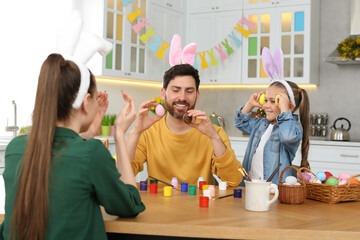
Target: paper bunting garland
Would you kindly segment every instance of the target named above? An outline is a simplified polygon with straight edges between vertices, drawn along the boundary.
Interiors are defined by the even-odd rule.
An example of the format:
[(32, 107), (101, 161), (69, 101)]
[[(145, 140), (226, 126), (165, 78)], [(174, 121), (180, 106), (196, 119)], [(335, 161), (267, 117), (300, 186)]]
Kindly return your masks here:
[[(237, 22), (234, 28), (237, 31), (231, 31), (225, 39), (209, 50), (203, 51), (195, 55), (194, 68), (198, 69), (199, 67), (197, 60), (199, 55), (201, 63), (201, 69), (205, 69), (209, 67), (206, 57), (208, 57), (210, 61), (210, 65), (214, 66), (218, 65), (217, 57), (219, 56), (222, 62), (226, 60), (234, 51), (234, 47), (238, 48), (242, 45), (242, 41), (237, 34), (242, 34), (246, 39), (250, 35), (250, 31), (242, 27), (241, 24), (246, 25), (248, 29), (253, 29), (256, 25), (256, 23), (249, 21), (246, 17), (242, 16), (242, 19)], [(140, 21), (132, 26), (133, 31), (137, 34), (144, 28), (149, 25), (149, 27), (146, 32), (147, 33), (142, 34), (139, 38), (144, 44), (148, 42), (150, 37), (154, 35), (152, 39), (155, 39), (147, 46), (158, 58), (163, 59), (165, 54), (165, 52), (170, 45), (158, 35), (155, 35), (157, 33), (148, 22), (146, 18), (142, 18)], [(138, 7), (134, 12), (127, 15), (128, 20), (132, 23), (140, 16), (143, 14)], [(121, 0), (125, 6), (136, 0)], [(232, 40), (229, 43), (228, 39)], [(213, 52), (215, 48), (216, 52)]]

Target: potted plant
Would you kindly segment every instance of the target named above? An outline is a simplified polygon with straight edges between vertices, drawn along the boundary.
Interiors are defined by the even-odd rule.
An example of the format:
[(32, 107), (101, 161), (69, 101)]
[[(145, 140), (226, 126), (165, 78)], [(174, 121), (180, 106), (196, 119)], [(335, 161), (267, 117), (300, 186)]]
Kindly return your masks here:
[(112, 114), (111, 116), (110, 114), (110, 136), (114, 136), (114, 124), (117, 116), (116, 114)]
[(102, 136), (109, 136), (110, 134), (110, 116), (108, 115), (104, 115), (103, 119), (102, 120), (101, 126)]

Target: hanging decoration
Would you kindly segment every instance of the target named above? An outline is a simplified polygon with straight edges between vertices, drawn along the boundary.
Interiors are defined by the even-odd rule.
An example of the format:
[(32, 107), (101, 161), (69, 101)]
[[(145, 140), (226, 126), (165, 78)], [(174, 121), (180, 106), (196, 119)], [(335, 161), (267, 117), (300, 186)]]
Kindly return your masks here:
[[(248, 20), (246, 17), (242, 16), (242, 17), (236, 24), (234, 28), (236, 31), (231, 31), (224, 40), (223, 40), (212, 48), (206, 51), (198, 52), (195, 56), (195, 61), (193, 67), (197, 69), (205, 69), (209, 67), (207, 56), (211, 66), (217, 66), (219, 60), (222, 62), (226, 60), (233, 52), (243, 44), (238, 34), (243, 35), (246, 39), (250, 35), (250, 31), (248, 29), (253, 29), (256, 25), (256, 23)], [(146, 18), (142, 18), (139, 23), (133, 25), (132, 28), (135, 33), (139, 33), (144, 27), (149, 26), (148, 30), (138, 38), (145, 44), (148, 41), (150, 37), (154, 35), (154, 40), (150, 43), (148, 47), (158, 58), (163, 59), (166, 51), (170, 44), (168, 43), (160, 37), (148, 22)], [(132, 23), (137, 18), (143, 14), (138, 7), (134, 12), (127, 15), (128, 20)], [(121, 0), (125, 6), (136, 0)], [(197, 62), (199, 56), (201, 64), (200, 67)], [(247, 25), (247, 30), (242, 26)]]

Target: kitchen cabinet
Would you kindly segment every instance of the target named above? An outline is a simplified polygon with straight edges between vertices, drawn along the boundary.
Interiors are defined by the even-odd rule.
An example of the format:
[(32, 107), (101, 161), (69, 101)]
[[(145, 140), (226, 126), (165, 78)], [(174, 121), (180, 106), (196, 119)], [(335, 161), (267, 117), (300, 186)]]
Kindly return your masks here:
[(190, 14), (197, 13), (202, 13), (214, 11), (226, 11), (241, 10), (242, 8), (242, 0), (197, 0), (195, 1), (190, 1), (188, 2), (189, 8), (189, 12)]
[[(113, 49), (104, 59), (102, 68), (103, 75), (108, 76), (129, 78), (142, 79), (146, 79), (147, 68), (146, 54), (147, 50), (145, 44), (140, 40), (139, 36), (145, 34), (146, 30), (144, 26), (137, 34), (132, 30), (132, 26), (138, 23), (140, 23), (142, 18), (146, 18), (147, 12), (146, 0), (137, 0), (123, 7), (122, 1), (115, 1), (109, 0), (105, 2), (104, 19), (103, 30), (105, 39), (113, 43)], [(141, 17), (137, 17), (132, 23), (128, 20), (127, 15), (136, 11), (138, 7), (142, 13)]]
[[(239, 84), (241, 76), (241, 58), (242, 46), (237, 47), (228, 36), (233, 31), (238, 39), (243, 40), (241, 33), (234, 29), (237, 22), (241, 19), (242, 13), (241, 9), (242, 5), (242, 1), (236, 1), (233, 6), (233, 9), (238, 9), (240, 10), (225, 11), (221, 9), (229, 4), (227, 1), (189, 1), (189, 11), (187, 27), (188, 42), (194, 42), (198, 44), (197, 51), (198, 55), (196, 61), (198, 67), (200, 78), (202, 84)], [(225, 53), (227, 51), (221, 43), (225, 41), (225, 37), (227, 39), (230, 46), (234, 51), (231, 55), (226, 54), (228, 59), (221, 60), (218, 53), (214, 47), (218, 47), (219, 43)], [(202, 61), (200, 54), (205, 57), (208, 67), (206, 68), (202, 66)], [(211, 50), (216, 59), (216, 62), (212, 62), (210, 56)]]
[(310, 4), (311, 0), (245, 0), (243, 4), (243, 8), (246, 9), (263, 8), (276, 7), (287, 6), (291, 6), (305, 4)]
[(293, 0), (281, 1), (263, 1), (246, 0), (244, 3), (243, 15), (251, 21), (256, 23), (256, 27), (250, 30), (250, 34), (247, 41), (243, 42), (242, 75), (242, 83), (247, 84), (267, 84), (271, 82), (263, 69), (261, 57), (263, 47), (268, 47), (273, 55), (276, 48), (281, 47), (284, 55), (284, 59), (283, 66), (284, 70), (283, 74), (285, 79), (300, 84), (312, 83), (317, 84), (319, 71), (319, 1), (297, 1)]
[[(351, 175), (360, 174), (360, 142), (348, 142), (328, 141), (310, 140), (310, 146), (308, 156), (308, 160), (310, 164), (311, 170), (315, 174), (320, 171), (328, 171), (337, 177), (341, 172), (346, 172)], [(234, 151), (237, 158), (241, 163), (243, 160), (248, 142), (249, 137), (230, 137), (231, 145)], [(299, 145), (295, 158), (292, 163), (293, 165), (300, 166), (301, 162), (301, 150)]]
[[(184, 39), (185, 33), (185, 17), (184, 13), (181, 13), (172, 9), (161, 6), (155, 4), (151, 0), (149, 7), (149, 21), (151, 24), (159, 37), (168, 44), (170, 44), (174, 34), (178, 34), (182, 37), (183, 47), (186, 39)], [(156, 56), (155, 52), (148, 50), (147, 55), (149, 66), (148, 71), (150, 79), (154, 81), (162, 81), (164, 72), (170, 68), (169, 64), (166, 60), (169, 54), (170, 46), (166, 49), (163, 60)], [(155, 37), (149, 39), (150, 43), (154, 41)]]
[(181, 13), (185, 13), (186, 9), (186, 1), (182, 0), (150, 0), (151, 4), (155, 4), (173, 11), (176, 11)]

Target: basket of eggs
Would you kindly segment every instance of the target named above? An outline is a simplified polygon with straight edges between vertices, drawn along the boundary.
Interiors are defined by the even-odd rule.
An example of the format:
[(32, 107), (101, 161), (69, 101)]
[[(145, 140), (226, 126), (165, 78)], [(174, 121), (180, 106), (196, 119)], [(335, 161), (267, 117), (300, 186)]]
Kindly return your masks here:
[[(280, 176), (280, 181), (278, 186), (279, 192), (279, 196), (278, 198), (281, 203), (292, 204), (300, 204), (304, 202), (305, 201), (306, 193), (306, 185), (304, 179), (305, 178), (300, 176), (302, 176), (302, 174), (298, 168), (294, 166), (289, 166), (285, 168), (284, 168)], [(289, 169), (290, 168), (294, 169), (297, 172), (300, 177), (299, 179), (293, 176), (289, 176), (285, 178), (285, 182), (283, 182), (283, 175), (285, 171)]]
[[(357, 178), (360, 174), (355, 175), (351, 176), (350, 174), (346, 173), (340, 173), (337, 177), (333, 176), (330, 172), (318, 172), (315, 174), (306, 168), (300, 168), (303, 172), (305, 180), (306, 188), (306, 198), (320, 201), (331, 204), (348, 201), (360, 201), (360, 182)], [(305, 176), (308, 175), (308, 177)]]

